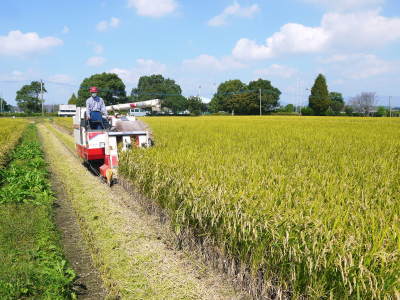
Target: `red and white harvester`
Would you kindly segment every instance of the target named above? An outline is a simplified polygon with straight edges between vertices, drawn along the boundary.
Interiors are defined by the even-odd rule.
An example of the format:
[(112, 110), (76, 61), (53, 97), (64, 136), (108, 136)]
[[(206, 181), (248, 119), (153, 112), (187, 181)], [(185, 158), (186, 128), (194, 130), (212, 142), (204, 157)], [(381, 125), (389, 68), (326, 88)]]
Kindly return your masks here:
[(133, 108), (150, 108), (154, 111), (160, 111), (161, 106), (159, 98), (140, 102), (120, 104), (116, 105), (106, 106), (108, 112), (114, 111), (116, 113), (109, 117), (109, 124), (107, 121), (103, 129), (91, 129), (90, 124), (86, 116), (86, 108), (82, 107), (77, 107), (75, 116), (73, 118), (74, 138), (76, 146), (76, 150), (78, 154), (90, 168), (105, 180), (109, 186), (118, 178), (118, 147), (124, 151), (132, 147), (151, 147), (153, 143), (150, 129), (144, 123), (133, 116), (125, 115), (119, 115), (116, 111), (127, 111)]

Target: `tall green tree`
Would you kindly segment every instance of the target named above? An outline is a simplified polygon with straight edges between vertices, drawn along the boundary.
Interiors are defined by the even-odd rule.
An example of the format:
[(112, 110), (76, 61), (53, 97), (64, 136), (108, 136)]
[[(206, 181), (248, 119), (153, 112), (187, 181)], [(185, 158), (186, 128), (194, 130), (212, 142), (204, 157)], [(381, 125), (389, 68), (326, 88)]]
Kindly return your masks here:
[(311, 90), (311, 94), (309, 97), (309, 107), (318, 115), (324, 115), (326, 111), (329, 107), (331, 103), (325, 76), (321, 74), (319, 74), (316, 79), (314, 84)]
[(214, 112), (222, 111), (233, 112), (239, 114), (258, 114), (260, 110), (260, 89), (261, 91), (261, 104), (262, 112), (264, 113), (271, 110), (279, 105), (279, 99), (281, 92), (276, 88), (272, 86), (270, 81), (262, 79), (252, 81), (247, 85), (239, 80), (229, 80), (220, 84), (210, 103), (210, 109)]
[(12, 110), (12, 106), (7, 103), (4, 98), (0, 97), (0, 108), (1, 112), (10, 112)]
[(162, 75), (158, 74), (159, 75), (144, 76), (140, 77), (137, 88), (133, 88), (131, 92), (131, 99), (134, 101), (143, 101), (153, 99), (160, 99), (162, 106), (171, 110), (175, 113), (185, 110), (186, 100), (182, 93), (181, 87), (173, 80), (168, 78), (164, 78)]
[[(16, 101), (19, 108), (25, 112), (31, 113), (32, 112), (41, 112), (41, 101), (40, 97), (41, 87), (41, 83), (38, 81), (33, 81), (28, 85), (24, 85), (21, 89), (17, 91), (16, 96)], [(43, 83), (43, 93), (47, 92)]]
[(190, 96), (192, 97), (188, 97), (186, 103), (186, 108), (191, 114), (195, 115), (199, 115), (203, 112), (205, 112), (207, 108), (205, 104), (206, 103), (203, 103), (200, 97), (194, 96)]
[(75, 94), (74, 92), (68, 101), (68, 104), (75, 105), (77, 104), (78, 99)]
[(263, 113), (268, 112), (279, 106), (279, 99), (282, 92), (277, 88), (273, 87), (270, 81), (262, 79), (257, 79), (259, 80), (249, 82), (248, 87), (249, 92), (250, 90), (250, 97), (251, 97), (250, 101), (253, 105), (252, 104), (251, 111), (249, 107), (249, 113), (259, 113), (260, 97), (260, 89), (261, 91), (261, 107)]
[(237, 79), (234, 80), (229, 80), (222, 83), (218, 86), (217, 93), (213, 97), (210, 102), (210, 109), (214, 112), (223, 111), (234, 112), (240, 109), (240, 103), (244, 101), (245, 96), (242, 95), (247, 92), (247, 88), (246, 84)]
[(330, 103), (331, 101), (330, 106), (332, 110), (333, 110), (335, 114), (339, 114), (344, 108), (345, 102), (344, 104), (344, 99), (341, 93), (337, 92), (331, 92), (329, 93)]
[(125, 89), (125, 85), (118, 75), (113, 73), (103, 73), (99, 74), (95, 74), (89, 77), (84, 79), (81, 84), (78, 93), (77, 106), (85, 106), (86, 101), (90, 96), (89, 87), (96, 86), (99, 90), (98, 96), (100, 96), (104, 101), (106, 105), (110, 105), (122, 103), (126, 103), (127, 101), (126, 93)]
[(293, 113), (295, 110), (295, 106), (292, 104), (288, 104), (285, 106), (280, 108), (279, 111), (282, 112)]
[(377, 113), (376, 111), (375, 116), (380, 117), (386, 116), (387, 115), (387, 111), (385, 107), (383, 106), (379, 106), (377, 109)]

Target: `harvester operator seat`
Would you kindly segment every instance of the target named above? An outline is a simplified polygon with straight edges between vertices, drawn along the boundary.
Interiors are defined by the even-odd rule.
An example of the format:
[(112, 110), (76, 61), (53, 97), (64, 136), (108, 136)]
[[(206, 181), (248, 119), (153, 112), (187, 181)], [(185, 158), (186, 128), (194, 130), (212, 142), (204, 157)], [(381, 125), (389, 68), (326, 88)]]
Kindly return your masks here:
[(89, 125), (90, 129), (98, 130), (99, 129), (107, 129), (109, 126), (108, 121), (105, 119), (103, 117), (100, 111), (91, 111), (90, 114)]

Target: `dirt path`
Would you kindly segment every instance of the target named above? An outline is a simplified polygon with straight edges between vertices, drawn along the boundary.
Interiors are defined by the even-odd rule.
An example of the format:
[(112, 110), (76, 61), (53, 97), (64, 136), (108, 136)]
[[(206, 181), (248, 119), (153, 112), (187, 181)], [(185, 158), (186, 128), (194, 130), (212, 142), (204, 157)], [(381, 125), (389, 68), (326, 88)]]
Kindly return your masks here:
[(55, 203), (55, 222), (61, 234), (62, 242), (64, 253), (67, 259), (72, 266), (77, 275), (77, 279), (74, 285), (74, 290), (78, 296), (78, 299), (104, 299), (106, 294), (100, 274), (94, 266), (87, 243), (86, 243), (81, 234), (79, 225), (73, 208), (66, 195), (62, 181), (56, 174), (52, 173), (51, 177), (53, 189), (56, 193), (57, 199)]
[(51, 171), (60, 179), (60, 184), (65, 192), (65, 196), (70, 202), (78, 218), (79, 224), (83, 237), (87, 241), (95, 266), (98, 268), (105, 286), (108, 291), (107, 297), (130, 299), (243, 299), (243, 295), (237, 294), (227, 279), (201, 263), (186, 252), (176, 250), (170, 245), (168, 236), (169, 231), (161, 226), (156, 217), (148, 216), (137, 202), (132, 200), (131, 196), (119, 187), (111, 189), (89, 173), (81, 164), (66, 148), (49, 128), (41, 124), (39, 128), (43, 140), (44, 150), (50, 162)]

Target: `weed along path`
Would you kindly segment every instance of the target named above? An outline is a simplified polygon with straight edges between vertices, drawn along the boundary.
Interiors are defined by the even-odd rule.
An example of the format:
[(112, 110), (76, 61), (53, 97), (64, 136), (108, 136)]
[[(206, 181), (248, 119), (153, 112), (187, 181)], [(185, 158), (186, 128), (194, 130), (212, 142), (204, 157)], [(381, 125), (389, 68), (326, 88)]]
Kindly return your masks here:
[(120, 187), (109, 188), (82, 166), (79, 160), (71, 153), (72, 138), (48, 125), (41, 124), (39, 128), (45, 154), (50, 163), (50, 169), (59, 184), (58, 189), (63, 191), (63, 195), (71, 204), (76, 215), (83, 238), (87, 243), (95, 266), (99, 272), (107, 292), (105, 297), (109, 298), (136, 299), (245, 299), (243, 295), (236, 293), (228, 280), (207, 267), (194, 258), (189, 253), (175, 250), (169, 242), (168, 229), (163, 228), (154, 216), (149, 216), (139, 204), (132, 200), (131, 196)]

